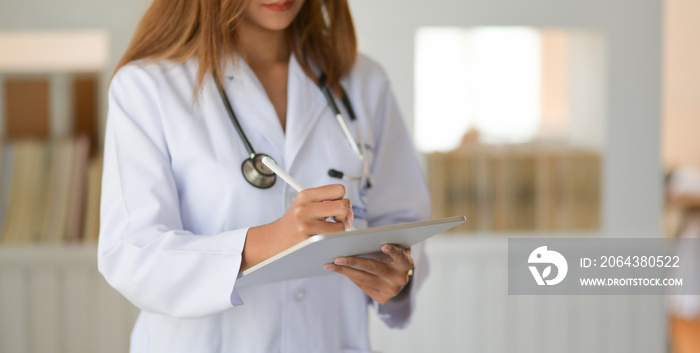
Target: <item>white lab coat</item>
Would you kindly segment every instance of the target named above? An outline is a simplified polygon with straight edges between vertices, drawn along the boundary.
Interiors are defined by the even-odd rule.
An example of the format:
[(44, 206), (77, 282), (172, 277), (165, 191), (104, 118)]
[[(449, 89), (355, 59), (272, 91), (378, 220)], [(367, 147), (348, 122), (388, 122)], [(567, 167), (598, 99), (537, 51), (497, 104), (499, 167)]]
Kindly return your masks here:
[[(240, 165), (248, 155), (211, 80), (205, 84), (196, 102), (193, 93), (197, 65), (194, 60), (180, 65), (166, 62), (130, 64), (120, 69), (111, 82), (105, 146), (98, 267), (108, 282), (142, 311), (131, 336), (131, 352), (369, 352), (367, 305), (372, 306), (390, 327), (402, 327), (409, 321), (416, 290), (427, 270), (421, 247), (412, 249), (417, 269), (406, 299), (380, 306), (339, 273), (236, 290), (235, 286), (248, 227), (266, 224), (282, 216), (297, 193), (279, 178), (273, 188), (261, 191), (244, 181)], [(326, 175), (331, 167), (352, 175), (360, 175), (362, 164), (350, 147), (319, 88), (304, 73), (293, 55), (289, 64), (287, 126), (285, 134), (260, 82), (242, 59), (227, 68), (224, 87), (254, 150), (268, 154), (307, 188), (342, 182), (355, 208), (355, 228), (422, 220), (430, 216), (427, 190), (386, 76), (377, 64), (361, 55), (351, 73), (342, 83), (350, 97), (366, 140), (374, 186), (364, 190), (357, 181), (340, 181)]]

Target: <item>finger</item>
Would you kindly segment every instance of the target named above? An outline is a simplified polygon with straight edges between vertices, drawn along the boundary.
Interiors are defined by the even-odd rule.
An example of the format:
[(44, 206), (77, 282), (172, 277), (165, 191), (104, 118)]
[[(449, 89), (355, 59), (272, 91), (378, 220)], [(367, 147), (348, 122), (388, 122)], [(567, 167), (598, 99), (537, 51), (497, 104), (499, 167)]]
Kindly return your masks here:
[(397, 266), (404, 268), (408, 271), (409, 269), (414, 267), (413, 259), (410, 255), (410, 247), (406, 249), (399, 246), (392, 244), (384, 244), (381, 249), (382, 251), (390, 256), (392, 260), (392, 265)]
[(332, 216), (337, 222), (345, 222), (348, 212), (347, 203), (341, 200), (334, 201), (316, 202), (308, 205), (300, 209), (301, 212), (305, 212), (307, 217), (315, 219), (325, 219)]
[[(345, 276), (365, 293), (373, 299), (381, 304), (386, 304), (387, 301), (393, 297), (391, 293), (384, 293), (379, 289), (374, 287), (367, 284), (359, 278), (351, 277)], [(338, 272), (335, 265), (331, 264), (327, 264), (323, 267), (326, 269), (334, 272)]]
[(345, 192), (345, 187), (341, 184), (334, 184), (313, 188), (307, 189), (300, 192), (296, 197), (302, 201), (311, 202), (316, 202), (334, 200), (340, 200), (344, 198)]
[(363, 287), (361, 286), (372, 288), (378, 291), (381, 291), (380, 288), (388, 286), (382, 279), (373, 274), (346, 266), (342, 266), (334, 264), (324, 264), (324, 269), (345, 275), (347, 277), (357, 285)]
[(322, 234), (329, 234), (337, 232), (341, 232), (345, 231), (345, 225), (342, 223), (338, 223), (328, 222), (324, 220), (314, 220), (310, 226), (306, 233), (311, 235)]
[[(338, 222), (342, 222), (344, 223), (352, 221), (354, 218), (354, 214), (352, 210), (352, 204), (350, 199), (345, 198), (341, 201), (345, 202), (345, 203), (347, 207), (347, 211), (344, 218), (335, 217), (335, 221)], [(346, 226), (347, 228), (347, 223)]]
[(340, 266), (332, 264), (326, 264), (324, 268), (344, 275), (359, 287), (373, 299), (383, 304), (398, 294), (403, 286), (402, 284), (388, 282), (381, 278), (360, 270), (345, 266)]
[(342, 222), (346, 224), (346, 228), (349, 227), (349, 222), (353, 220), (354, 218), (354, 213), (352, 210), (351, 202), (348, 198), (342, 200), (346, 203), (348, 208), (344, 219), (336, 218), (335, 219), (336, 222)]
[(351, 200), (346, 198), (347, 199), (342, 199), (347, 202), (348, 208), (348, 212), (346, 216), (346, 218), (349, 222), (350, 221), (354, 220), (354, 212), (352, 209), (352, 204)]
[(340, 257), (335, 259), (334, 264), (342, 266), (349, 266), (354, 268), (374, 275), (383, 278), (390, 277), (393, 273), (391, 266), (383, 262), (372, 259), (356, 257)]
[(372, 259), (355, 257), (342, 257), (336, 259), (334, 263), (337, 265), (346, 266), (350, 266), (355, 268), (375, 275), (389, 283), (393, 286), (397, 285), (402, 286), (406, 284), (409, 280), (408, 275), (410, 268), (406, 268), (381, 261)]
[(336, 218), (336, 222), (342, 222), (346, 221), (351, 222), (354, 218), (355, 220), (355, 214), (352, 210), (352, 202), (350, 202), (350, 199), (343, 199), (348, 206), (348, 212), (345, 213), (345, 220)]

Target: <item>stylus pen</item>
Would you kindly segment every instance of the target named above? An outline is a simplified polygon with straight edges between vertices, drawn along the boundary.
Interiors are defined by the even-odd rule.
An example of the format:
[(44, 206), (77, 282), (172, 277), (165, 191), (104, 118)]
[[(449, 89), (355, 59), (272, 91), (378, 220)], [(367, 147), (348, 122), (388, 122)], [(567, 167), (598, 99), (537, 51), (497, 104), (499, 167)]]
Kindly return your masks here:
[[(295, 179), (285, 171), (277, 165), (275, 161), (268, 157), (263, 157), (261, 162), (265, 165), (288, 184), (298, 192), (305, 190), (305, 188)], [(357, 230), (348, 222), (348, 226), (345, 231), (352, 231)]]

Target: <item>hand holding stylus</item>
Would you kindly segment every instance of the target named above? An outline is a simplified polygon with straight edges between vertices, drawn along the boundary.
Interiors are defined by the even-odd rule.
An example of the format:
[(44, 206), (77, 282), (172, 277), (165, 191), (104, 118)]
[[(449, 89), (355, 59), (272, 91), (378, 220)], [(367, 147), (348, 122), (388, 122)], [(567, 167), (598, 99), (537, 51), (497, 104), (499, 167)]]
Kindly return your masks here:
[[(327, 234), (341, 232), (347, 229), (347, 222), (353, 219), (350, 201), (344, 197), (346, 188), (339, 184), (334, 184), (304, 190), (297, 195), (289, 207), (282, 216), (273, 222), (249, 228), (244, 246), (242, 263), (239, 271), (243, 271), (317, 234)], [(335, 222), (328, 222), (328, 218), (335, 220)]]
[[(262, 157), (262, 163), (264, 164), (278, 176), (282, 179), (299, 193), (301, 193), (306, 190), (300, 183), (285, 171), (276, 164), (275, 161), (267, 157)], [(348, 217), (345, 230), (350, 231), (357, 230), (350, 224), (350, 220)], [(351, 207), (349, 199), (343, 199), (347, 201), (349, 209)], [(352, 211), (348, 212), (349, 213), (352, 218)]]

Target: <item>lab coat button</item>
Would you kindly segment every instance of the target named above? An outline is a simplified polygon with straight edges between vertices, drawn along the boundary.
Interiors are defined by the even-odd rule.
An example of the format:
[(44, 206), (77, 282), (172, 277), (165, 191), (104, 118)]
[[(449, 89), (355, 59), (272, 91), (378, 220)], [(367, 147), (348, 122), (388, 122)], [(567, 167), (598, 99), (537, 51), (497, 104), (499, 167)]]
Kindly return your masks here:
[(298, 302), (300, 302), (304, 300), (306, 296), (306, 292), (303, 288), (299, 288), (301, 289), (296, 290), (294, 294), (294, 299)]

